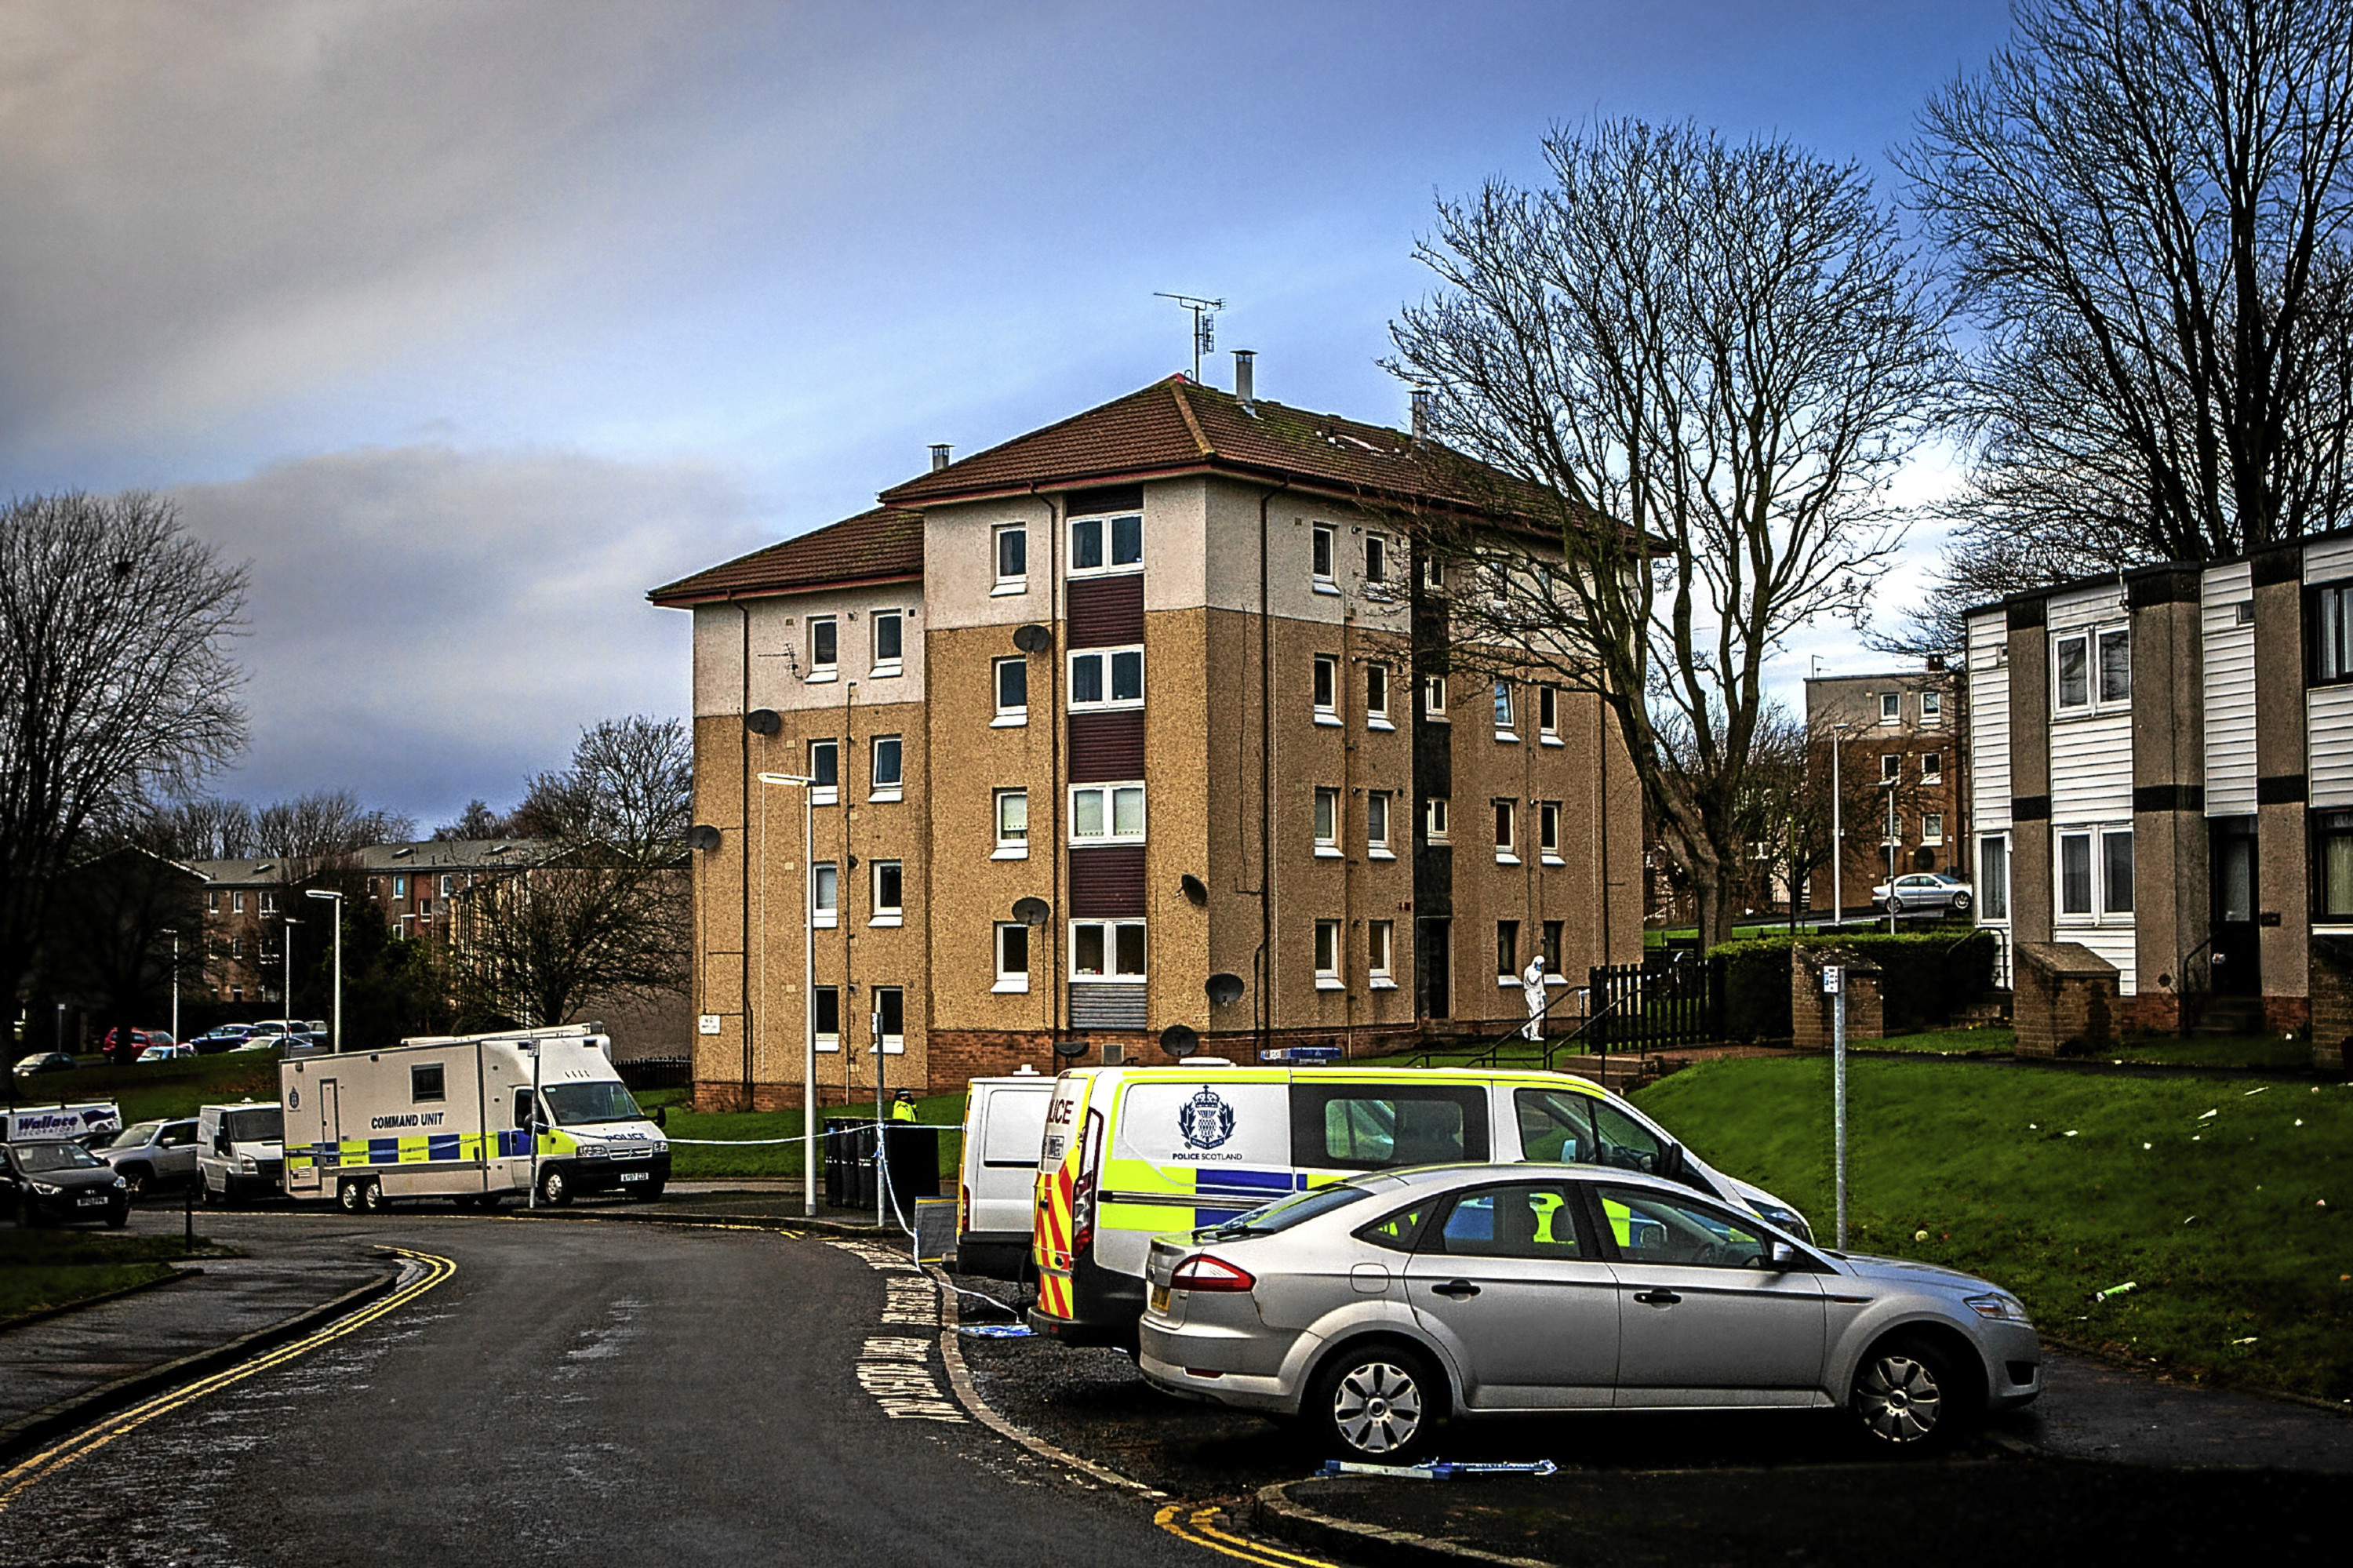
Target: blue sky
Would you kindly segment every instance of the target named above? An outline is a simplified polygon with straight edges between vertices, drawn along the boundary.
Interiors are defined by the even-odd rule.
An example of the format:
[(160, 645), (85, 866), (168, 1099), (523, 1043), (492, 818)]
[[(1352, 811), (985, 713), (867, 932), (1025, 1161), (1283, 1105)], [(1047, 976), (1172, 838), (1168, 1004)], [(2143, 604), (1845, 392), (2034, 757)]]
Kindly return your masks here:
[[(336, 786), (434, 822), (478, 794), (503, 805), (600, 715), (685, 707), (685, 618), (643, 605), (646, 587), (854, 511), (923, 466), (929, 441), (972, 451), (1188, 366), (1187, 319), (1155, 290), (1223, 296), (1219, 346), (1258, 349), (1260, 392), (1295, 405), (1398, 422), (1404, 394), (1377, 366), (1391, 314), (1427, 286), (1409, 254), (1437, 194), (1536, 173), (1536, 143), (1550, 123), (1627, 113), (1780, 133), (1893, 181), (1885, 158), (1927, 91), (1996, 48), (2009, 30), (2004, 4), (1110, 5), (255, 4), (231, 6), (31, 0), (0, 16), (0, 488), (155, 488), (178, 496), (191, 526), (253, 567), (252, 750), (220, 788), (253, 799)], [(1790, 652), (1870, 665), (1849, 634), (1828, 628)], [(1913, 488), (1926, 499), (1944, 482), (1932, 459)]]

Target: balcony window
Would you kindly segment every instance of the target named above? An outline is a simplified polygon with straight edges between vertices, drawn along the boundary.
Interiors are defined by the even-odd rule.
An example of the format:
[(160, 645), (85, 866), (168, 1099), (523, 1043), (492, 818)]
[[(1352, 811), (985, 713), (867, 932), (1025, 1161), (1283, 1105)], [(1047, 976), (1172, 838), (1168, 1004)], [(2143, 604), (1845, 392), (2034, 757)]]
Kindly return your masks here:
[(1071, 791), (1072, 845), (1082, 846), (1113, 843), (1142, 843), (1145, 837), (1145, 789), (1142, 783), (1076, 786)]
[(1145, 978), (1146, 944), (1145, 921), (1137, 920), (1084, 920), (1071, 924), (1072, 979), (1077, 981), (1137, 981)]
[(1078, 651), (1070, 655), (1070, 707), (1074, 711), (1141, 707), (1144, 700), (1144, 653), (1141, 646), (1123, 649)]
[(996, 790), (995, 795), (996, 859), (1028, 859), (1027, 790), (1017, 789)]
[(1136, 569), (1143, 562), (1142, 516), (1135, 514), (1071, 519), (1070, 525), (1071, 549), (1069, 574), (1073, 577)]

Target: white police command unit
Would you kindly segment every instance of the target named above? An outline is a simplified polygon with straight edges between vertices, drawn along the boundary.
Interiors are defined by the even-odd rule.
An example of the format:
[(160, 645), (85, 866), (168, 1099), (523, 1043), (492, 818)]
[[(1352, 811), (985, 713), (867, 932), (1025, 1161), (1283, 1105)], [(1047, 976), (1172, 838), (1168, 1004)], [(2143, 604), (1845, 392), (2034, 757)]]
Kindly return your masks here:
[(375, 1211), (391, 1198), (443, 1197), (467, 1207), (489, 1208), (537, 1189), (540, 1202), (563, 1205), (581, 1192), (615, 1192), (643, 1200), (659, 1197), (670, 1175), (669, 1142), (637, 1104), (610, 1063), (610, 1039), (587, 1026), (563, 1026), (467, 1036), (417, 1038), (380, 1051), (337, 1053), (322, 1048), (290, 1049), (280, 1066), (286, 1129), (285, 1189), (290, 1197), (334, 1198), (345, 1211)]

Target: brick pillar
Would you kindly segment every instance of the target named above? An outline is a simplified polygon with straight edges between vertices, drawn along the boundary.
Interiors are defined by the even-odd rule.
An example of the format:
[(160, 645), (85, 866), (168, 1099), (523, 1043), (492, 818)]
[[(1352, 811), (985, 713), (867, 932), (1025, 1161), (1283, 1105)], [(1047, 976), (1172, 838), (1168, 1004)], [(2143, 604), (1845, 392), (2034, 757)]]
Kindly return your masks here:
[(2316, 1071), (2341, 1075), (2346, 1069), (2346, 1046), (2353, 1038), (2353, 938), (2316, 935), (2310, 938), (2309, 1000), (2313, 1065)]
[(2094, 1054), (2113, 1045), (2118, 1022), (2118, 974), (2115, 966), (2078, 942), (2019, 942), (2014, 945), (2012, 1013), (2016, 1031), (2015, 1054), (2021, 1056), (2048, 1057)]
[(1847, 1034), (1849, 1041), (1883, 1039), (1884, 1033), (1880, 971), (1868, 966), (1851, 950), (1793, 945), (1791, 970), (1793, 1046), (1799, 1051), (1830, 1051), (1834, 1036), (1833, 999), (1821, 992), (1821, 970), (1834, 964), (1844, 969), (1847, 1000)]

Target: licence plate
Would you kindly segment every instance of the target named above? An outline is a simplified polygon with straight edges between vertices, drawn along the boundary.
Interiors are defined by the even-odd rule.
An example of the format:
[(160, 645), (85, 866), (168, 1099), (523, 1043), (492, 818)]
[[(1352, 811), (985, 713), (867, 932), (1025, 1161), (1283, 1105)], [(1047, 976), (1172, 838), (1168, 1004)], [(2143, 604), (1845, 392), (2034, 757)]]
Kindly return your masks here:
[(646, 1171), (624, 1171), (619, 1174), (618, 1180), (623, 1182), (644, 1181), (649, 1179), (650, 1172)]
[(93, 1206), (103, 1206), (109, 1200), (102, 1194), (79, 1197), (77, 1201), (78, 1206), (89, 1207)]
[(1167, 1311), (1171, 1298), (1171, 1287), (1166, 1286), (1155, 1286), (1151, 1287), (1149, 1300), (1150, 1310), (1155, 1313), (1164, 1314)]

